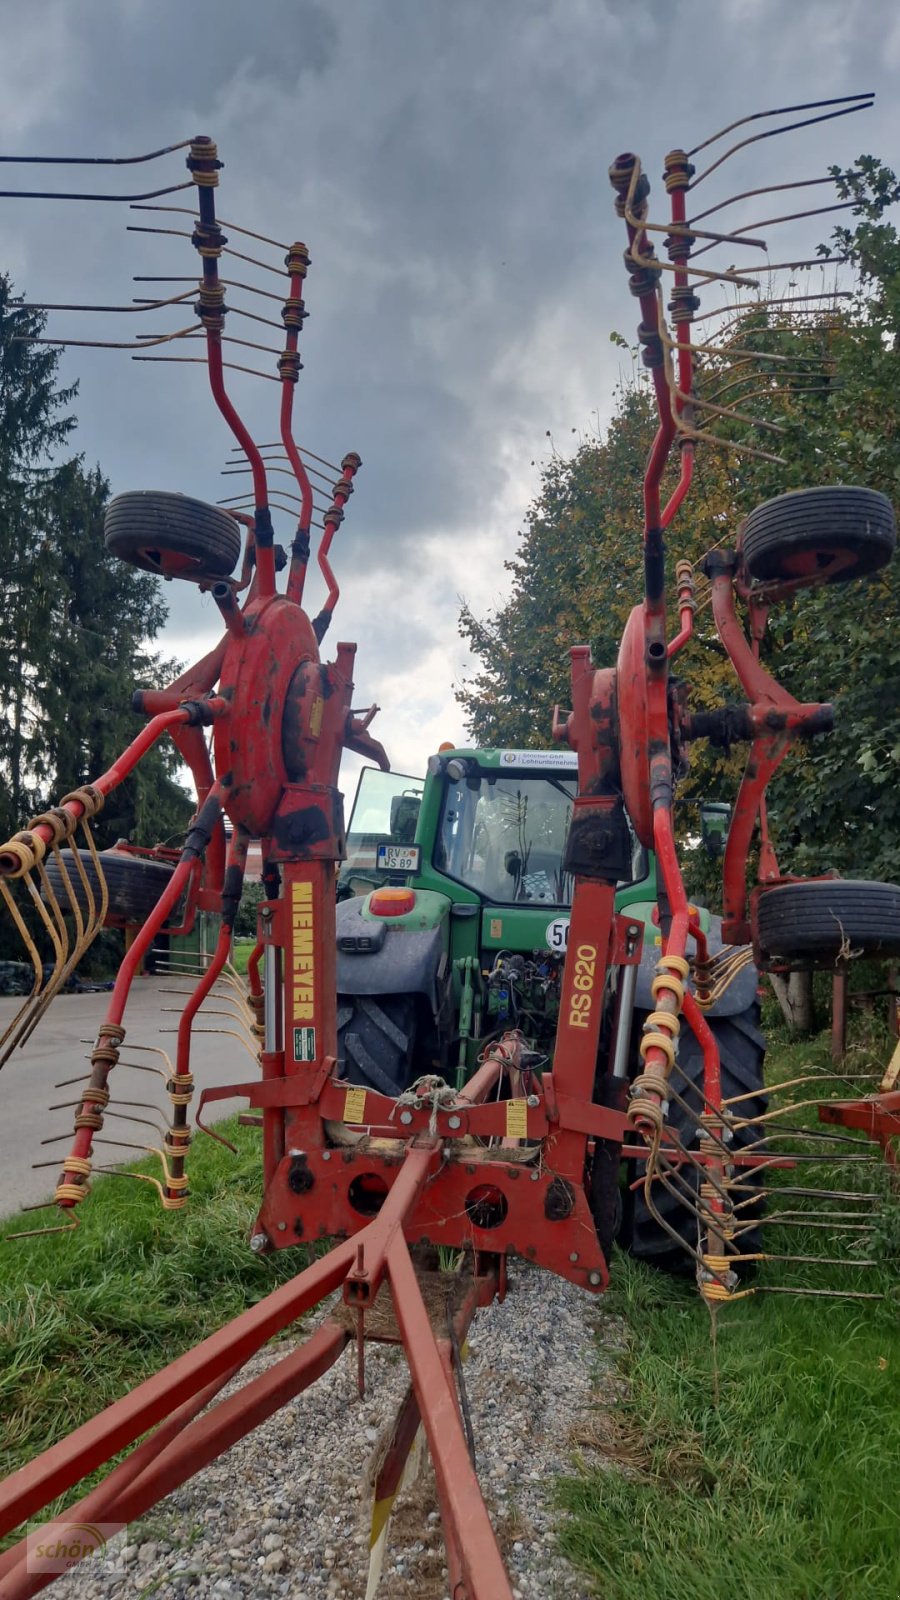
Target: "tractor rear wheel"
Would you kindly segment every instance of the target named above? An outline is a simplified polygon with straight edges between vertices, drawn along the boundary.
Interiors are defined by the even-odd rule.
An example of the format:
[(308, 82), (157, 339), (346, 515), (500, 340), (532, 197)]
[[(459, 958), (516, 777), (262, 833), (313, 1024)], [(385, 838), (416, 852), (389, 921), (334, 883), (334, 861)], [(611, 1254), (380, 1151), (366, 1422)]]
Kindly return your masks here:
[(227, 577), (232, 571), (241, 552), (240, 526), (225, 510), (181, 494), (158, 491), (134, 491), (115, 496), (107, 509), (104, 526), (106, 547), (112, 553), (130, 564), (168, 578)]
[(408, 995), (392, 995), (372, 997), (338, 995), (338, 1072), (348, 1083), (373, 1089), (390, 1097), (400, 1095), (410, 1082), (416, 1020), (415, 999)]
[[(766, 1110), (764, 1074), (765, 1039), (759, 1028), (760, 1006), (755, 1002), (742, 1013), (708, 1020), (720, 1048), (722, 1100), (745, 1096), (734, 1109), (736, 1115), (750, 1119), (749, 1126), (736, 1130), (732, 1148), (736, 1151), (757, 1145), (763, 1131), (752, 1122)], [(695, 1258), (679, 1247), (679, 1238), (694, 1252), (698, 1247), (698, 1230), (695, 1212), (660, 1183), (653, 1185), (654, 1204), (660, 1216), (677, 1237), (673, 1238), (647, 1205), (642, 1188), (628, 1192), (623, 1243), (632, 1256), (674, 1274), (694, 1275)], [(683, 1024), (677, 1062), (693, 1089), (676, 1072), (672, 1082), (690, 1109), (686, 1111), (673, 1098), (667, 1119), (686, 1147), (696, 1149), (697, 1118), (702, 1110), (703, 1062), (701, 1047), (690, 1029)], [(754, 1253), (760, 1249), (762, 1201), (741, 1190), (737, 1196), (741, 1231), (735, 1242), (738, 1254)], [(630, 1180), (644, 1176), (645, 1163), (634, 1162)], [(697, 1168), (686, 1168), (685, 1175), (692, 1187), (697, 1185)], [(639, 1028), (644, 1015), (636, 1013), (636, 1024)]]
[[(141, 924), (155, 907), (172, 877), (173, 867), (166, 863), (113, 850), (98, 853), (108, 890), (108, 917), (136, 924)], [(62, 850), (60, 854), (82, 914), (87, 914), (88, 904), (84, 887), (71, 850)], [(70, 910), (70, 897), (55, 857), (51, 856), (46, 861), (47, 878), (63, 911)], [(78, 854), (94, 896), (95, 907), (99, 907), (101, 897), (97, 873), (89, 850), (79, 850)]]
[(863, 880), (825, 879), (779, 886), (761, 894), (758, 904), (758, 936), (761, 956), (766, 960), (804, 968), (860, 954), (883, 957), (900, 954), (900, 886)]
[(841, 583), (876, 572), (890, 561), (896, 545), (896, 527), (893, 507), (885, 495), (865, 487), (830, 486), (788, 492), (761, 504), (748, 515), (741, 538), (744, 561), (749, 577), (762, 582), (822, 579), (825, 583)]

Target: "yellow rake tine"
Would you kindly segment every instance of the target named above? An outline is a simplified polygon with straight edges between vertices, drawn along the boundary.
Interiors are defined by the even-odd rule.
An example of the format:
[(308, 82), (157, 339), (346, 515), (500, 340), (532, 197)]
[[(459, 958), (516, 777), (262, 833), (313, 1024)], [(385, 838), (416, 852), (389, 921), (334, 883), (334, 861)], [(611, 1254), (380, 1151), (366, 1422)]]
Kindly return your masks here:
[[(0, 1052), (13, 1033), (21, 1016), (31, 1005), (40, 991), (43, 979), (43, 968), (38, 951), (19, 909), (18, 905), (6, 879), (0, 876), (0, 891), (31, 959), (34, 970), (34, 980), (31, 992), (25, 999), (0, 1038)], [(3, 1062), (14, 1047), (14, 1040), (9, 1050), (2, 1055)]]
[[(57, 924), (50, 916), (33, 881), (32, 874), (28, 869), (22, 877), (33, 904), (51, 940), (56, 955), (56, 963), (53, 975), (44, 988), (37, 986), (16, 1015), (12, 1027), (4, 1037), (6, 1045), (3, 1060), (7, 1059), (13, 1048), (25, 1042), (33, 1025), (32, 1018), (41, 1013), (46, 995), (55, 993), (51, 986), (62, 962), (65, 958)], [(42, 877), (47, 878), (40, 863), (35, 863)], [(55, 897), (47, 884), (52, 903), (56, 905)], [(66, 935), (66, 954), (68, 944)]]
[(97, 876), (101, 897), (101, 902), (98, 920), (98, 926), (102, 926), (107, 915), (109, 900), (108, 886), (87, 814), (81, 820), (81, 825)]

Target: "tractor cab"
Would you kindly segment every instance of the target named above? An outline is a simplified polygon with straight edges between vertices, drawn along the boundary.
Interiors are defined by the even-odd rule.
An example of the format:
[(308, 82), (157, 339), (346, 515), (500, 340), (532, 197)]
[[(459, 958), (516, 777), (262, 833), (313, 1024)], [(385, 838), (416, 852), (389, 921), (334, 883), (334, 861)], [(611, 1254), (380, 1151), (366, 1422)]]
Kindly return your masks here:
[(367, 769), (361, 774), (347, 834), (347, 855), (338, 879), (337, 940), (339, 1050), (347, 1078), (397, 1093), (422, 1071), (437, 1070), (463, 1083), (488, 1037), (515, 1024), (543, 1050), (553, 1039), (574, 884), (563, 862), (577, 785), (577, 759), (570, 750), (449, 749), (430, 758), (425, 779)]
[(366, 766), (361, 772), (346, 837), (346, 856), (340, 868), (337, 885), (338, 900), (369, 894), (370, 890), (386, 883), (402, 883), (406, 875), (418, 869), (422, 854), (415, 842), (425, 780)]
[[(571, 906), (572, 880), (562, 863), (576, 789), (575, 757), (568, 757), (547, 770), (522, 763), (529, 752), (502, 751), (498, 755), (510, 765), (493, 765), (494, 752), (434, 759), (442, 785), (441, 805), (434, 836), (432, 867), (452, 881), (479, 894), (485, 903), (509, 907)], [(553, 753), (541, 753), (543, 762)]]

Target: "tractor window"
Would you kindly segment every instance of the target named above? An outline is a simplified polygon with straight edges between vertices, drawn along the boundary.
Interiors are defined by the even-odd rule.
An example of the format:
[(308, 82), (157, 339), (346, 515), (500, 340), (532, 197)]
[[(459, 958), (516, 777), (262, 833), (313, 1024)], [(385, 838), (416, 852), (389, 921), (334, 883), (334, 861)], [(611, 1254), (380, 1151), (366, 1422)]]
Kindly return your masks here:
[(365, 768), (361, 773), (347, 832), (347, 855), (341, 869), (341, 881), (356, 873), (371, 874), (376, 873), (376, 850), (380, 844), (410, 845), (414, 842), (423, 789), (422, 780), (373, 768)]
[(576, 790), (575, 778), (481, 775), (446, 786), (435, 863), (439, 869), (497, 904), (571, 904), (572, 876), (563, 873), (561, 864)]

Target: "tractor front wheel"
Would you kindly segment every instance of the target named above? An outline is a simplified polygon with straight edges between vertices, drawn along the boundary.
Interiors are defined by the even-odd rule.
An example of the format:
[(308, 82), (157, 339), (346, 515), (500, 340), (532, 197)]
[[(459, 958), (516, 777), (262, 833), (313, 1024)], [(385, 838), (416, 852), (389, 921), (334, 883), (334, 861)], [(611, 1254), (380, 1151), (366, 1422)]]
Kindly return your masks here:
[(110, 503), (105, 516), (104, 530), (106, 547), (113, 554), (130, 564), (168, 578), (226, 578), (232, 571), (241, 552), (240, 525), (226, 512), (220, 508), (181, 494), (158, 491), (133, 491), (116, 496)]
[(745, 567), (750, 577), (761, 582), (794, 581), (841, 583), (876, 572), (890, 561), (896, 545), (896, 526), (892, 503), (881, 493), (864, 487), (838, 486), (791, 491), (765, 502), (750, 512), (743, 529), (742, 548)]

